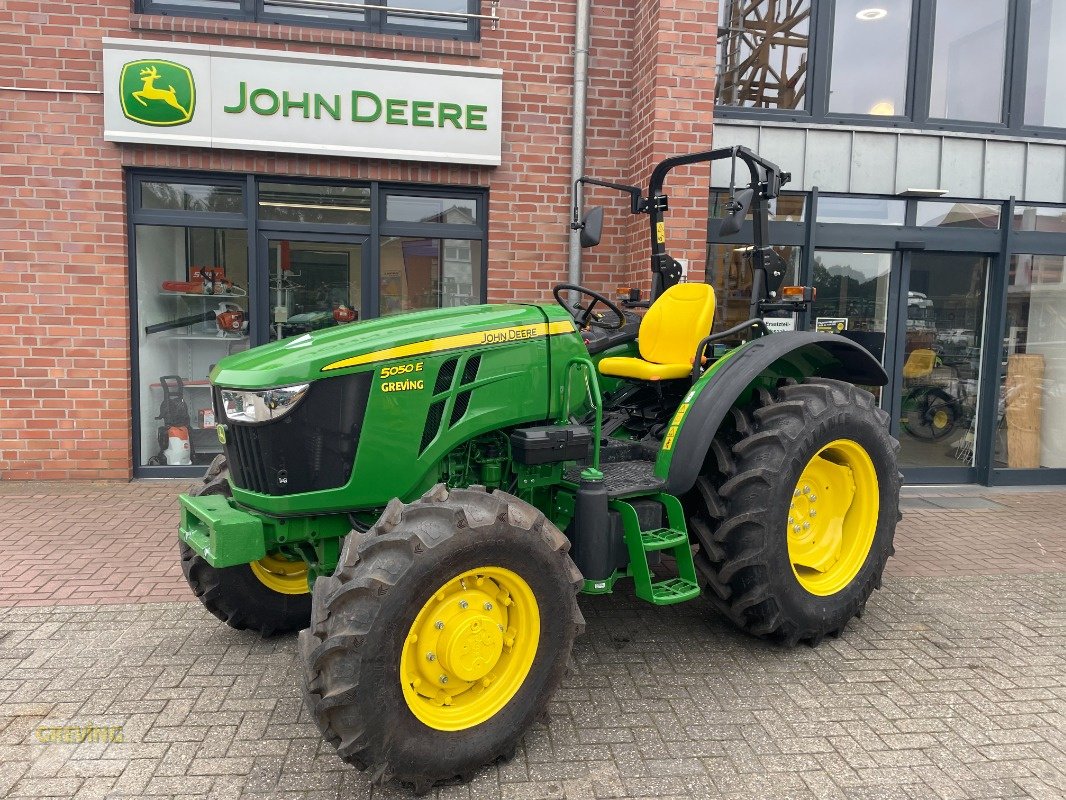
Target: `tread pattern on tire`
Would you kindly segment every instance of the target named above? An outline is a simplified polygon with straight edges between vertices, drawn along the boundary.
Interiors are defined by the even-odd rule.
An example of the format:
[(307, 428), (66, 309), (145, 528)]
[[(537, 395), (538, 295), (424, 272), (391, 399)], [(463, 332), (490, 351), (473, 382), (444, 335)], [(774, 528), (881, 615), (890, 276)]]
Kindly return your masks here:
[[(768, 557), (773, 538), (784, 534), (773, 529), (772, 489), (782, 480), (783, 463), (792, 451), (791, 445), (844, 406), (887, 431), (889, 418), (869, 392), (842, 381), (812, 378), (800, 383), (789, 379), (775, 393), (758, 393), (751, 408), (733, 408), (732, 426), (720, 431), (713, 444), (703, 471), (686, 500), (691, 535), (697, 547), (695, 562), (708, 588), (706, 596), (718, 610), (744, 632), (792, 646), (803, 641), (814, 647), (826, 636), (839, 637), (849, 619), (861, 615), (868, 597), (880, 584), (885, 564), (894, 551), (891, 533), (872, 549), (873, 568), (866, 571), (865, 583), (842, 612), (843, 621), (825, 629), (804, 622), (786, 606), (776, 589)], [(901, 474), (894, 468), (888, 494), (896, 498), (897, 505), (880, 513), (891, 515), (892, 529), (899, 518), (898, 499)], [(899, 442), (889, 437), (893, 454), (898, 454)]]
[[(384, 596), (392, 589), (416, 559), (466, 529), (478, 529), (504, 521), (538, 538), (554, 553), (575, 594), (572, 609), (573, 636), (583, 633), (585, 624), (575, 598), (584, 581), (569, 555), (569, 541), (538, 509), (503, 491), (489, 492), (481, 486), (450, 490), (440, 483), (410, 505), (393, 498), (375, 524), (365, 534), (354, 530), (345, 540), (335, 574), (314, 581), (311, 626), (301, 633), (299, 645), (304, 669), (304, 700), (324, 737), (335, 747), (342, 759), (369, 773), (373, 782), (381, 786), (393, 778), (412, 785), (420, 795), (438, 782), (454, 779), (468, 780), (474, 772), (441, 774), (428, 765), (421, 769), (395, 764), (371, 742), (361, 722), (350, 726), (351, 717), (336, 713), (360, 693), (359, 672), (363, 641), (369, 634)], [(498, 747), (492, 760), (512, 758), (524, 730), (518, 730)], [(546, 705), (536, 715), (541, 719), (547, 710)], [(558, 683), (545, 695), (550, 697)]]

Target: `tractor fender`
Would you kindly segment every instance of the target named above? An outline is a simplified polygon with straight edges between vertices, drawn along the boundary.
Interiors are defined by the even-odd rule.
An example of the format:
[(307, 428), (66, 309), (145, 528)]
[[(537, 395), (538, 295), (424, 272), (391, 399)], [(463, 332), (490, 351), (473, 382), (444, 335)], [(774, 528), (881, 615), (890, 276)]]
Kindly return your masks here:
[[(750, 341), (724, 359), (719, 368), (710, 370), (686, 396), (684, 403), (688, 406), (680, 420), (671, 421), (678, 429), (664, 442), (655, 471), (666, 480), (666, 491), (675, 495), (685, 494), (695, 483), (714, 437), (733, 406), (755, 379), (780, 362), (784, 372), (802, 377), (821, 377), (845, 381), (858, 385), (883, 386), (888, 383), (888, 376), (880, 362), (862, 346), (840, 335), (815, 332), (775, 333)], [(668, 440), (673, 447), (667, 450)]]

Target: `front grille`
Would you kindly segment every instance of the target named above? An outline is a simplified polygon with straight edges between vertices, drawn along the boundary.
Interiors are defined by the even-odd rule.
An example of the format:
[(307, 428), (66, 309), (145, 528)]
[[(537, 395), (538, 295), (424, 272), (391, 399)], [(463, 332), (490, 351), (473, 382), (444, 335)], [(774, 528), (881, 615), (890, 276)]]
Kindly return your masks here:
[(341, 487), (347, 483), (351, 474), (372, 380), (372, 372), (315, 381), (311, 384), (306, 395), (290, 413), (275, 421), (258, 424), (231, 423), (224, 417), (219, 388), (215, 389), (216, 418), (226, 422), (227, 440), (224, 449), (234, 484), (239, 488), (258, 493), (280, 496)]

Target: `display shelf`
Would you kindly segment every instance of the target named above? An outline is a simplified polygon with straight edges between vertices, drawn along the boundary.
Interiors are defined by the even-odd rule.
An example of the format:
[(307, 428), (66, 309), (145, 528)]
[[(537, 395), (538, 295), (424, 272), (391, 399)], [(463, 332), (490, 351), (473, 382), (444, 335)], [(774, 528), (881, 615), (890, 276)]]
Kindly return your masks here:
[(166, 340), (194, 340), (205, 341), (228, 342), (238, 342), (247, 341), (249, 337), (247, 335), (233, 336), (227, 335), (221, 337), (210, 333), (192, 334), (171, 333)]

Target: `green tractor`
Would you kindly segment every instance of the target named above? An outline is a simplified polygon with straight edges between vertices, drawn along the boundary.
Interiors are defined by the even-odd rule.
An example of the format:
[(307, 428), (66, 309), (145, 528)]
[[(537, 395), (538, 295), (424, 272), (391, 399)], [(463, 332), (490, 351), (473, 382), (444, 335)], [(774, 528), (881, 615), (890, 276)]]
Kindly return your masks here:
[[(205, 607), (232, 627), (268, 634), (298, 630), (306, 703), (323, 734), (345, 760), (383, 782), (394, 778), (422, 791), (510, 755), (562, 682), (573, 644), (584, 625), (576, 594), (605, 594), (630, 578), (636, 596), (656, 606), (705, 598), (745, 632), (788, 645), (839, 635), (879, 586), (897, 523), (900, 478), (887, 416), (863, 386), (885, 385), (888, 376), (870, 353), (844, 336), (810, 332), (769, 333), (764, 316), (810, 309), (811, 289), (782, 286), (785, 266), (767, 243), (768, 203), (790, 176), (749, 150), (737, 147), (668, 158), (653, 169), (646, 197), (638, 187), (581, 179), (629, 193), (633, 212), (649, 215), (653, 282), (650, 303), (633, 293), (621, 303), (582, 286), (559, 285), (555, 305), (502, 304), (430, 310), (318, 331), (227, 357), (211, 373), (219, 438), (225, 449), (200, 486), (181, 497), (180, 549), (185, 576)], [(663, 183), (671, 168), (727, 158), (748, 171), (747, 187), (731, 193), (721, 231), (735, 233), (750, 210), (754, 225), (752, 319), (712, 335), (716, 299), (711, 285), (680, 282), (681, 266), (665, 251)], [(603, 211), (593, 207), (580, 221), (576, 206), (573, 223), (586, 247), (598, 243)]]

